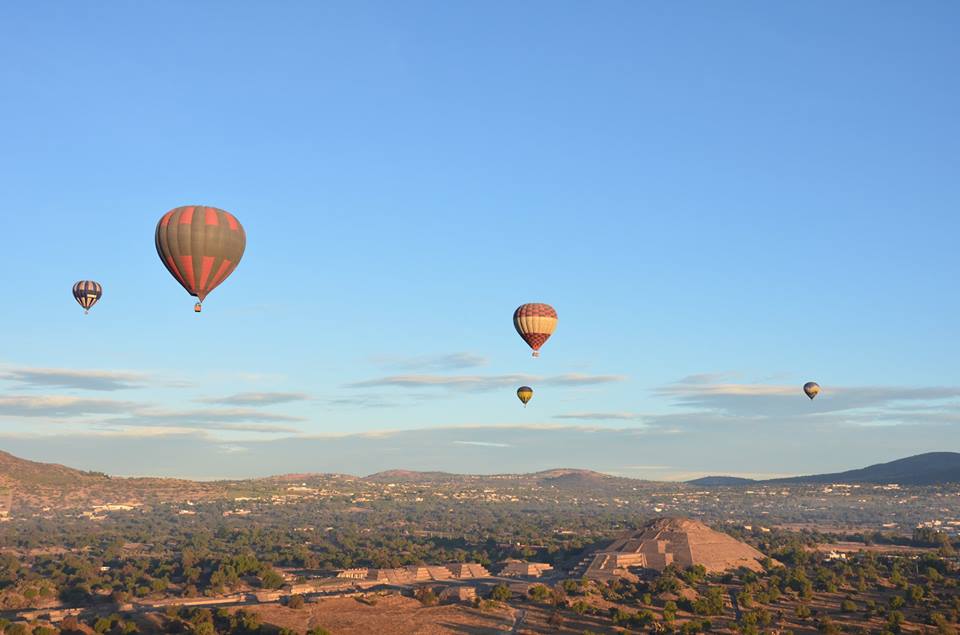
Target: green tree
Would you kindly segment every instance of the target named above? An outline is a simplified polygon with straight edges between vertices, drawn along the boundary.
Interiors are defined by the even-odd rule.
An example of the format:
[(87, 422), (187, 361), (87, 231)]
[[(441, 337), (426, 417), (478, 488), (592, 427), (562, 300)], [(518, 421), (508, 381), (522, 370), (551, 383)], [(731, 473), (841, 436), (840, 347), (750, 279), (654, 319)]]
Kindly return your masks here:
[(669, 601), (664, 604), (663, 610), (663, 615), (664, 619), (667, 623), (671, 623), (675, 620), (678, 609), (677, 604), (673, 601)]
[(530, 587), (528, 593), (532, 599), (539, 602), (543, 602), (550, 598), (551, 594), (548, 588), (542, 584), (538, 584)]
[(924, 596), (924, 588), (918, 585), (910, 585), (906, 592), (906, 599), (912, 606), (920, 603)]
[(837, 635), (842, 632), (839, 627), (831, 621), (829, 617), (825, 616), (817, 620), (817, 628), (818, 632), (827, 634), (828, 635)]
[(887, 626), (890, 631), (894, 633), (900, 633), (902, 630), (902, 625), (905, 620), (905, 615), (900, 611), (892, 611), (888, 617)]
[(284, 583), (283, 577), (275, 570), (271, 568), (267, 568), (260, 576), (261, 586), (267, 589), (278, 589), (282, 587)]
[(501, 602), (505, 602), (509, 600), (512, 594), (509, 588), (506, 584), (501, 583), (496, 585), (491, 592), (490, 598), (495, 601)]

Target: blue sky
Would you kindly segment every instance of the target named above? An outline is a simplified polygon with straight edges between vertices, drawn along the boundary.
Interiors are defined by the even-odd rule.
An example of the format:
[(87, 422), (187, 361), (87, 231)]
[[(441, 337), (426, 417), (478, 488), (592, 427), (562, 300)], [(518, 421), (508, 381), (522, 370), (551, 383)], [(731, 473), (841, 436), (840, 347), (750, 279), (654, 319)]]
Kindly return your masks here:
[[(530, 2), (152, 3), (107, 4), (34, 2), (0, 8), (0, 191), (5, 310), (0, 316), (0, 446), (29, 457), (115, 472), (211, 477), (328, 469), (359, 472), (395, 467), (487, 471), (579, 466), (659, 479), (706, 472), (789, 473), (839, 469), (957, 445), (960, 404), (958, 272), (960, 93), (956, 77), (960, 7), (951, 2), (745, 3)], [(232, 211), (247, 228), (248, 250), (235, 274), (209, 297), (201, 317), (155, 256), (153, 228), (164, 211), (183, 204), (210, 204)], [(535, 361), (510, 325), (513, 308), (526, 301), (549, 301), (561, 315), (557, 333)], [(82, 277), (103, 283), (104, 300), (85, 318), (68, 291)], [(537, 395), (525, 411), (513, 395), (518, 383), (532, 384)], [(811, 404), (799, 392), (809, 378), (821, 382), (825, 392)], [(292, 443), (316, 449), (295, 462), (283, 447)], [(381, 444), (388, 436), (403, 450), (391, 455)], [(360, 450), (344, 455), (344, 435)]]

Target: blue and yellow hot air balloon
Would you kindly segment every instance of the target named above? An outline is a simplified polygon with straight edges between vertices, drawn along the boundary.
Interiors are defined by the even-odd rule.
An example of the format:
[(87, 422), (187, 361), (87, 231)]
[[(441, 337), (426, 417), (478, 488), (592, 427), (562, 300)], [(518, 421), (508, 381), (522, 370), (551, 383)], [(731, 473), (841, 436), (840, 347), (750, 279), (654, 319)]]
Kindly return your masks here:
[(532, 398), (533, 394), (533, 390), (528, 386), (522, 386), (517, 389), (517, 395), (519, 399), (523, 404), (525, 408), (527, 404)]

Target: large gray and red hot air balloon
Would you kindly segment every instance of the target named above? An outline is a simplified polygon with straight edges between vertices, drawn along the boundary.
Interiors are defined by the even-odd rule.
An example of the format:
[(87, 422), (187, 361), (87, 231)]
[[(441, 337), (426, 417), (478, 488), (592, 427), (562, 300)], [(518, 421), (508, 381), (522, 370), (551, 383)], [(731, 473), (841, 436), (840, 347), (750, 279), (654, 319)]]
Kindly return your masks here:
[(200, 312), (201, 304), (208, 294), (225, 280), (237, 267), (245, 249), (245, 232), (238, 220), (230, 213), (214, 207), (204, 206), (182, 206), (167, 212), (157, 224), (155, 239), (157, 252), (163, 263), (174, 278), (193, 296), (199, 298), (194, 311)]

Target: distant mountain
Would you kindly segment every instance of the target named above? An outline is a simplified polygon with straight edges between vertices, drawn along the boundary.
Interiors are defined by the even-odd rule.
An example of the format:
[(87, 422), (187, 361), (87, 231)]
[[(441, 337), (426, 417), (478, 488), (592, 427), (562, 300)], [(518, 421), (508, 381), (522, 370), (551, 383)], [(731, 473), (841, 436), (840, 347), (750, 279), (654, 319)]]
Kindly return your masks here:
[(565, 468), (559, 468), (528, 474), (504, 474), (482, 475), (457, 474), (435, 471), (418, 471), (394, 469), (375, 473), (362, 478), (366, 481), (384, 483), (450, 482), (463, 480), (480, 481), (505, 478), (516, 479), (532, 484), (564, 488), (592, 486), (602, 482), (621, 480), (616, 477), (589, 470)]
[(708, 476), (686, 481), (689, 484), (704, 486), (725, 486), (742, 485), (757, 482), (753, 479), (727, 476)]
[(545, 479), (550, 479), (570, 477), (594, 479), (605, 479), (614, 478), (609, 475), (591, 470), (570, 468), (556, 468), (530, 474), (530, 476)]
[(617, 480), (616, 477), (589, 470), (561, 468), (530, 474), (529, 477), (537, 481), (542, 485), (563, 488), (571, 488), (590, 487)]
[(363, 480), (375, 482), (413, 483), (424, 481), (446, 481), (455, 479), (461, 476), (445, 472), (433, 471), (418, 471), (396, 469), (378, 472), (362, 478)]
[(956, 482), (960, 484), (960, 453), (952, 452), (931, 452), (862, 468), (841, 472), (762, 480), (756, 480), (722, 476), (712, 476), (686, 481), (690, 484), (702, 486), (733, 486), (760, 483), (844, 483), (883, 484), (896, 483), (906, 485), (933, 485)]
[(907, 485), (930, 485), (954, 482), (960, 482), (960, 453), (952, 452), (930, 452), (884, 463), (872, 465), (867, 467), (843, 472), (776, 479), (765, 481), (771, 483), (865, 483), (880, 484), (895, 483)]
[[(199, 498), (213, 495), (225, 489), (245, 491), (265, 483), (305, 481), (317, 477), (351, 480), (358, 477), (344, 474), (288, 474), (259, 479), (196, 482), (176, 479), (152, 478), (112, 478), (102, 473), (82, 471), (57, 464), (34, 462), (0, 451), (0, 489), (39, 494), (43, 493), (64, 495), (81, 490), (110, 491), (117, 495), (132, 488), (151, 492), (170, 501), (188, 496)], [(858, 483), (920, 485), (960, 483), (960, 452), (932, 452), (850, 471), (765, 480), (756, 480), (727, 476), (709, 476), (688, 481), (693, 486), (745, 486), (762, 483)], [(434, 471), (390, 470), (372, 474), (358, 480), (374, 483), (448, 483), (461, 481), (479, 484), (515, 481), (518, 485), (548, 487), (569, 490), (607, 489), (634, 486), (641, 481), (583, 469), (560, 468), (527, 474), (471, 475)]]
[(99, 473), (85, 472), (57, 464), (36, 462), (17, 457), (6, 452), (0, 451), (0, 486), (9, 487), (38, 487), (71, 489), (97, 482), (108, 480), (107, 476)]

